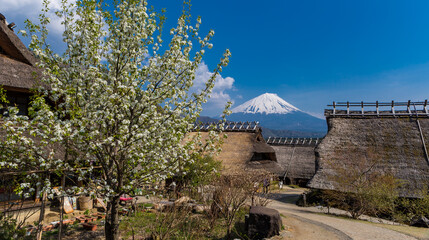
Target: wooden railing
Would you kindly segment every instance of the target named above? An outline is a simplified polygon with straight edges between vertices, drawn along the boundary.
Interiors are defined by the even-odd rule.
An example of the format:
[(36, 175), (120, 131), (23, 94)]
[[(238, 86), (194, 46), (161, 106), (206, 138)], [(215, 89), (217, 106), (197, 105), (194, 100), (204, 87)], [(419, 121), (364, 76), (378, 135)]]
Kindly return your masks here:
[(216, 122), (211, 122), (209, 123), (203, 123), (195, 124), (194, 129), (194, 131), (201, 131), (218, 130), (222, 127), (223, 127), (223, 131), (234, 132), (234, 131), (239, 132), (255, 132), (260, 130), (259, 122), (226, 122), (222, 123)]
[(319, 144), (321, 142), (322, 138), (294, 138), (276, 137), (268, 137), (270, 138), (266, 139), (267, 144), (274, 145), (294, 145), (311, 146), (315, 146)]
[(327, 106), (332, 108), (330, 109), (325, 109), (325, 116), (422, 116), (429, 117), (429, 113), (427, 108), (428, 100), (421, 102), (413, 102), (409, 100), (408, 102), (393, 102), (395, 101), (387, 102), (362, 102), (332, 102), (334, 103)]

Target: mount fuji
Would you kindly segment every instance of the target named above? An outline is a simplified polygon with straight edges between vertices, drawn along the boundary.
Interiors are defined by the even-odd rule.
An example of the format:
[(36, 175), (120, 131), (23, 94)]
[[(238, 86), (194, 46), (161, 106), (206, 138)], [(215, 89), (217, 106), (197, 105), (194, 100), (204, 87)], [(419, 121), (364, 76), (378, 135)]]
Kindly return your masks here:
[(324, 135), (327, 130), (327, 126), (326, 121), (315, 117), (301, 110), (282, 99), (277, 94), (269, 93), (265, 93), (242, 104), (232, 109), (232, 114), (227, 117), (227, 120), (232, 121), (258, 121), (262, 127), (267, 128), (272, 131), (292, 131), (296, 133), (296, 131), (306, 133), (302, 135), (308, 135), (309, 132), (314, 133), (317, 135)]

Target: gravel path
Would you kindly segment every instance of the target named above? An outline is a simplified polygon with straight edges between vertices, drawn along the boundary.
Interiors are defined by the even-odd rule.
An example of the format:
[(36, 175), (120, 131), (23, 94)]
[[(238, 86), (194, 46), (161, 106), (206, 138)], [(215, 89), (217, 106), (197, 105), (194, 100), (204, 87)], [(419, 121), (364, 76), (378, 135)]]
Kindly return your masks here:
[[(297, 206), (294, 204), (290, 203), (290, 199), (296, 198), (297, 192), (290, 191), (284, 194), (277, 194), (276, 199), (279, 200), (274, 200), (267, 206), (278, 210), (281, 214), (288, 215), (295, 219), (304, 223), (323, 228), (328, 231), (335, 234), (337, 239), (343, 239), (366, 240), (370, 239), (379, 240), (416, 240), (416, 238), (388, 229), (352, 220), (344, 219), (326, 215), (316, 214), (321, 211), (314, 207), (310, 207), (306, 208)], [(288, 225), (287, 217), (284, 222)], [(325, 239), (323, 237), (314, 239)]]

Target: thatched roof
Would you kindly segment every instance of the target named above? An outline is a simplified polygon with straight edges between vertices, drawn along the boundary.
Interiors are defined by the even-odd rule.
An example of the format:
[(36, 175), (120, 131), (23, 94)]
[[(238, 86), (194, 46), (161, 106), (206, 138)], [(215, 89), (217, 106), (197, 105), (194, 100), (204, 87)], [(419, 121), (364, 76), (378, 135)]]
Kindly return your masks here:
[(33, 72), (37, 71), (35, 67), (36, 59), (14, 32), (13, 30), (8, 27), (5, 19), (0, 19), (0, 85), (4, 86), (8, 90), (20, 92), (26, 92), (36, 84), (33, 76)]
[(291, 145), (287, 144), (283, 145), (277, 145), (272, 145), (272, 147), (275, 150), (278, 162), (283, 168), (283, 171), (278, 171), (278, 175), (282, 178), (289, 179), (290, 183), (296, 184), (299, 182), (305, 185), (314, 175), (316, 171), (315, 145), (311, 144), (305, 145), (300, 144), (298, 145)]
[[(350, 116), (333, 116), (328, 113), (327, 118), (329, 129), (326, 136), (316, 149), (316, 156), (317, 172), (307, 186), (320, 189), (342, 190), (341, 183), (335, 180), (340, 168), (351, 170), (366, 168), (370, 171), (379, 174), (391, 174), (396, 178), (402, 181), (402, 185), (400, 189), (400, 195), (407, 197), (419, 197), (419, 191), (429, 184), (429, 163), (424, 150), (425, 146), (421, 138), (423, 134), (424, 143), (429, 144), (429, 117), (419, 117), (418, 123), (415, 116), (392, 116), (388, 117), (366, 116), (354, 117)], [(419, 125), (422, 127), (420, 132)]]
[(3, 50), (10, 56), (15, 59), (26, 64), (34, 66), (36, 61), (36, 60), (32, 54), (16, 35), (13, 30), (9, 28), (5, 19), (4, 20), (0, 19), (0, 45)]
[[(221, 161), (224, 169), (224, 173), (230, 173), (240, 171), (247, 169), (263, 169), (272, 172), (276, 171), (282, 167), (276, 162), (275, 152), (273, 148), (266, 144), (265, 140), (264, 140), (260, 131), (250, 132), (242, 131), (240, 132), (237, 131), (233, 132), (226, 132), (227, 137), (221, 146), (222, 150), (219, 155), (214, 156), (215, 160)], [(208, 132), (201, 132), (202, 139), (206, 139), (208, 136)], [(191, 137), (197, 134), (197, 132), (191, 132), (188, 137)]]

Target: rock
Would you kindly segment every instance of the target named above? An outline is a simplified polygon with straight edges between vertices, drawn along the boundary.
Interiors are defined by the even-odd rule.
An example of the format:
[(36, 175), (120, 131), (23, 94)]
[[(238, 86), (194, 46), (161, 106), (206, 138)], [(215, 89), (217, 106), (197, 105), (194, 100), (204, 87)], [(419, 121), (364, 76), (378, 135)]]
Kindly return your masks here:
[(429, 228), (429, 219), (425, 218), (427, 217), (422, 216), (421, 217), (415, 218), (412, 220), (410, 225), (416, 227), (422, 227)]
[(159, 211), (163, 211), (173, 209), (174, 205), (174, 202), (164, 201), (160, 201), (160, 202), (154, 205), (154, 208)]
[(262, 239), (271, 237), (279, 234), (282, 224), (281, 218), (279, 213), (277, 210), (264, 207), (260, 206), (254, 206), (250, 208), (249, 214), (248, 223), (246, 227), (248, 230), (248, 235), (250, 239)]
[(175, 201), (174, 203), (176, 206), (183, 205), (187, 203), (191, 203), (192, 202), (191, 198), (184, 196), (180, 198)]
[(196, 213), (200, 214), (204, 212), (207, 207), (205, 205), (199, 204), (195, 204), (192, 209), (194, 213)]

